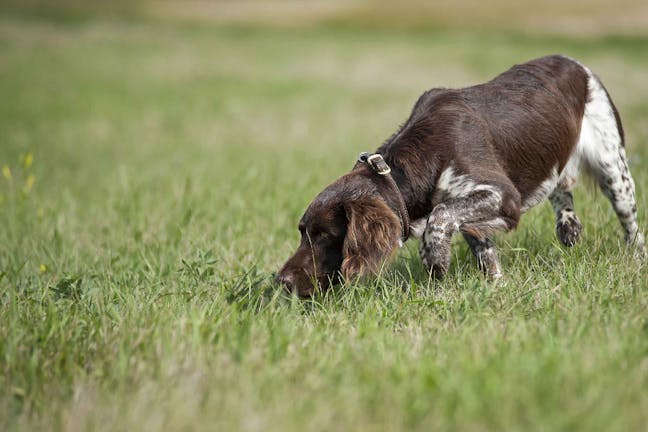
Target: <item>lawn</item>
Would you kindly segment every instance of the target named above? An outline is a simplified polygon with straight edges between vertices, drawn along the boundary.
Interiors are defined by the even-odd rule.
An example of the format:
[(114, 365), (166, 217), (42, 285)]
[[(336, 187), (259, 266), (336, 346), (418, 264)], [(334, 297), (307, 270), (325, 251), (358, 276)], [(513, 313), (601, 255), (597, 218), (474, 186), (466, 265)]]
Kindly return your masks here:
[(648, 227), (648, 36), (545, 36), (513, 30), (360, 26), (335, 23), (285, 27), (122, 17), (79, 18), (8, 14), (0, 16), (0, 417), (0, 430), (256, 430), (260, 431), (403, 430), (643, 430), (648, 422), (648, 284), (646, 263), (635, 260), (623, 245), (621, 230), (607, 200), (584, 178), (576, 192), (576, 209), (584, 225), (583, 239), (573, 250), (562, 248), (555, 236), (552, 210), (546, 202), (526, 214), (517, 231), (497, 237), (505, 278), (495, 285), (483, 279), (464, 243), (456, 241), (449, 276), (442, 282), (429, 281), (411, 240), (378, 278), (357, 281), (306, 302), (285, 296), (272, 282), (273, 274), (297, 245), (299, 216), (318, 191), (351, 168), (358, 153), (377, 148), (407, 116), (419, 93), (430, 87), (467, 85), (486, 80), (515, 63), (554, 52), (576, 57), (601, 76), (623, 116), (642, 229)]

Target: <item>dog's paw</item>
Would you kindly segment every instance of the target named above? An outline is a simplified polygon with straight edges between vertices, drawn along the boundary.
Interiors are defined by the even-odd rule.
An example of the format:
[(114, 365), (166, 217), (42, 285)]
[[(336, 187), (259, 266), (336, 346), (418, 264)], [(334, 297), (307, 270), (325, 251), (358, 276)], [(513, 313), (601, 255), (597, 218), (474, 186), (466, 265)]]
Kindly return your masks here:
[(575, 215), (571, 214), (562, 218), (556, 225), (556, 232), (558, 237), (562, 244), (568, 247), (574, 246), (580, 237), (582, 226), (579, 220)]
[(429, 273), (433, 279), (440, 280), (444, 278), (448, 270), (449, 266), (449, 260), (446, 260), (440, 257), (435, 257), (428, 255), (426, 256), (422, 256), (423, 265), (427, 268)]
[(444, 279), (447, 273), (448, 269), (448, 267), (440, 264), (436, 264), (431, 267), (429, 271), (432, 278), (436, 280), (440, 280)]
[(450, 246), (449, 242), (434, 245), (421, 243), (419, 249), (420, 254), (423, 264), (433, 278), (438, 280), (443, 279), (450, 265)]

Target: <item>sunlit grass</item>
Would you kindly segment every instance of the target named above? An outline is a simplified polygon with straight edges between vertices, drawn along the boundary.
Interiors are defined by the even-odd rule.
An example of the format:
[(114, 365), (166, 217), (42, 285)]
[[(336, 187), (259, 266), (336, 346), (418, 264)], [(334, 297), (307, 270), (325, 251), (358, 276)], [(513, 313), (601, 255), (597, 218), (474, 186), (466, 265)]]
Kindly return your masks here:
[(562, 249), (555, 238), (551, 210), (544, 204), (525, 216), (517, 232), (498, 237), (505, 279), (489, 285), (478, 272), (464, 243), (456, 242), (449, 277), (438, 284), (429, 280), (418, 258), (415, 244), (408, 245), (378, 279), (368, 279), (303, 302), (286, 297), (271, 284), (273, 273), (296, 245), (298, 217), (317, 191), (350, 168), (359, 151), (374, 149), (404, 120), (416, 97), (427, 87), (465, 85), (487, 79), (510, 65), (544, 54), (559, 52), (581, 59), (602, 77), (625, 119), (631, 165), (637, 185), (641, 225), (646, 227), (648, 138), (648, 41), (640, 38), (580, 39), (531, 37), (505, 32), (414, 31), (321, 27), (310, 29), (244, 29), (121, 20), (57, 21), (10, 18), (0, 20), (0, 402), (0, 429), (45, 430), (215, 430), (433, 430), (641, 430), (648, 422), (648, 286), (645, 266), (626, 252), (614, 214), (601, 194), (580, 186), (575, 203), (585, 227), (582, 242), (572, 250)]

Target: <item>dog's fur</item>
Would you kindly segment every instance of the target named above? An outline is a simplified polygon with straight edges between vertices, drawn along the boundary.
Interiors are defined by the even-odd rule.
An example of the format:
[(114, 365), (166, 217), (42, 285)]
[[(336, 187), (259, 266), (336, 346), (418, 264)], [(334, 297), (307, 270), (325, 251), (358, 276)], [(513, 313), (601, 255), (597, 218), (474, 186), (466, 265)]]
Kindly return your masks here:
[[(625, 239), (645, 253), (645, 243), (637, 224), (634, 183), (627, 166), (623, 130), (618, 112), (601, 82), (589, 69), (572, 59), (557, 54), (512, 67), (488, 83), (461, 89), (431, 89), (419, 98), (405, 124), (377, 150), (389, 165), (413, 221), (413, 236), (421, 237), (420, 253), (424, 263), (434, 276), (441, 277), (449, 266), (451, 237), (457, 231), (461, 232), (469, 244), (481, 268), (491, 277), (500, 277), (501, 271), (491, 234), (515, 229), (522, 213), (549, 197), (556, 214), (558, 237), (565, 246), (572, 246), (579, 238), (581, 225), (574, 211), (572, 190), (581, 167), (592, 175), (611, 202), (625, 232)], [(398, 215), (398, 198), (389, 188), (384, 178), (375, 174), (364, 164), (356, 164), (352, 171), (336, 181), (319, 194), (307, 209), (300, 222), (301, 245), (280, 271), (277, 280), (300, 295), (310, 295), (318, 286), (324, 289), (339, 281), (340, 274), (346, 278), (374, 271), (399, 247), (401, 230)]]

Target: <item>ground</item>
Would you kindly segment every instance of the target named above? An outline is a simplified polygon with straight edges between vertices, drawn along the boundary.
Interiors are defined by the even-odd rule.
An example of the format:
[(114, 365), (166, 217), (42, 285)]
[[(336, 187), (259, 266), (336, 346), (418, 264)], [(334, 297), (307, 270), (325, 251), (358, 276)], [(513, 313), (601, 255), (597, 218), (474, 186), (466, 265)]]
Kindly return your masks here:
[(576, 190), (576, 210), (585, 226), (580, 244), (567, 251), (555, 237), (552, 211), (546, 202), (526, 214), (516, 232), (497, 237), (505, 277), (495, 285), (481, 277), (464, 243), (456, 241), (449, 275), (442, 283), (429, 280), (419, 261), (415, 242), (409, 242), (379, 278), (358, 281), (307, 302), (286, 297), (271, 282), (273, 274), (297, 245), (297, 219), (317, 192), (351, 167), (359, 152), (376, 149), (406, 117), (418, 94), (432, 86), (461, 86), (486, 80), (513, 64), (550, 53), (562, 53), (579, 59), (600, 75), (617, 104), (625, 123), (630, 167), (636, 179), (640, 224), (646, 233), (648, 192), (648, 38), (644, 36), (542, 35), (517, 29), (352, 25), (333, 21), (300, 26), (181, 20), (158, 16), (45, 16), (24, 11), (0, 15), (0, 429), (5, 430), (566, 430), (641, 430), (648, 422), (648, 286), (646, 264), (628, 254), (610, 204), (584, 179)]

